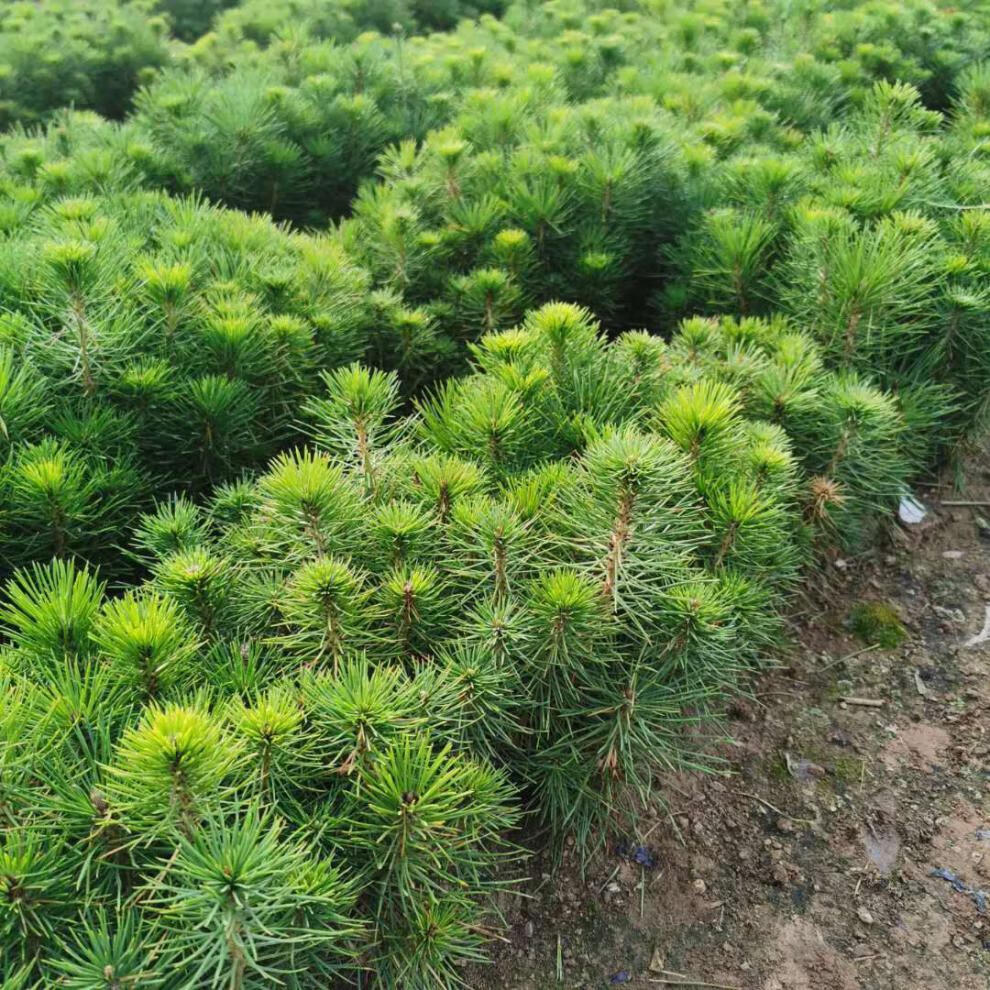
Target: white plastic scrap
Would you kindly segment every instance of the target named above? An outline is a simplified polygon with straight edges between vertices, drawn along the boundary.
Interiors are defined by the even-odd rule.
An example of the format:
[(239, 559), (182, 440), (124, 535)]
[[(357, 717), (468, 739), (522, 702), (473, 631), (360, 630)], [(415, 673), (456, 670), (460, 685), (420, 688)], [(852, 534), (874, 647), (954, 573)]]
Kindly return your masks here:
[(924, 505), (910, 494), (906, 494), (901, 496), (898, 508), (898, 517), (903, 523), (911, 525), (916, 525), (922, 522), (927, 516), (927, 511)]
[(964, 647), (970, 647), (975, 646), (990, 640), (990, 605), (986, 605), (984, 625), (980, 632), (965, 642)]

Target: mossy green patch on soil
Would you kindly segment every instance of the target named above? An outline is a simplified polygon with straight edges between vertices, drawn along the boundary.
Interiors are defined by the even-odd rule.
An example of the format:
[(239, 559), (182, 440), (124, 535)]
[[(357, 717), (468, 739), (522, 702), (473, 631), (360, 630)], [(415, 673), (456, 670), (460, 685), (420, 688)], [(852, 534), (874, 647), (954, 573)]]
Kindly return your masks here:
[(907, 632), (896, 609), (884, 602), (867, 602), (856, 606), (851, 612), (850, 619), (852, 630), (865, 644), (891, 650), (902, 644), (906, 638)]

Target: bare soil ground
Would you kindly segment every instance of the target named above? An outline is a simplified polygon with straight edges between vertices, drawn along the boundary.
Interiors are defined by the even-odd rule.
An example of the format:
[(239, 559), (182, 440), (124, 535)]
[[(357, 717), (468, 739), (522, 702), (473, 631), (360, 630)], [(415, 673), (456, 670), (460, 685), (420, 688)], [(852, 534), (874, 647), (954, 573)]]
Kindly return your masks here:
[[(733, 707), (725, 776), (683, 776), (663, 784), (667, 807), (658, 809), (646, 842), (654, 865), (644, 866), (610, 848), (582, 872), (571, 862), (550, 876), (538, 861), (509, 914), (509, 939), (496, 950), (494, 966), (469, 976), (470, 986), (506, 990), (684, 986), (774, 990), (989, 990), (990, 974), (990, 642), (965, 645), (982, 631), (990, 603), (990, 524), (990, 507), (946, 506), (940, 499), (990, 500), (990, 456), (970, 466), (966, 495), (919, 489), (930, 514), (922, 524), (898, 529), (874, 555), (854, 561), (834, 561), (794, 622), (794, 645), (778, 669), (759, 677), (752, 699)], [(849, 611), (860, 601), (889, 602), (902, 616), (910, 637), (897, 649), (866, 651), (848, 630)]]

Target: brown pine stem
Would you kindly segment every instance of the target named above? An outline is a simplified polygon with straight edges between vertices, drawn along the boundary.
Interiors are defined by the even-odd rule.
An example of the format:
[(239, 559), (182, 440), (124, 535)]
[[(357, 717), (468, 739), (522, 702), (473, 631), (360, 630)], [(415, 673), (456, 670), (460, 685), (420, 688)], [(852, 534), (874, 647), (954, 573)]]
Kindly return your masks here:
[(191, 796), (188, 792), (181, 766), (181, 753), (177, 753), (173, 760), (172, 771), (172, 784), (170, 800), (170, 805), (178, 807), (179, 813), (178, 829), (187, 838), (191, 838), (195, 827), (194, 804)]
[(735, 294), (737, 298), (737, 305), (740, 315), (745, 316), (748, 311), (748, 306), (745, 294), (741, 267), (738, 261), (734, 263), (732, 271), (732, 278)]
[(852, 358), (856, 342), (856, 335), (862, 316), (862, 312), (857, 304), (853, 308), (846, 325), (844, 336), (844, 344), (843, 351), (844, 363), (848, 364)]
[(306, 534), (313, 542), (319, 554), (324, 555), (326, 548), (325, 541), (320, 530), (320, 524), (319, 511), (313, 506), (307, 505), (303, 507), (303, 513), (305, 521), (305, 530)]
[(493, 551), (495, 574), (495, 601), (503, 601), (508, 596), (508, 585), (506, 561), (506, 551), (503, 537), (499, 534), (494, 541)]
[(832, 478), (847, 454), (849, 444), (853, 436), (854, 432), (848, 424), (843, 430), (842, 434), (827, 468), (825, 473), (826, 477)]
[(334, 672), (337, 672), (340, 658), (343, 653), (343, 636), (339, 620), (339, 611), (332, 602), (326, 602), (324, 606), (325, 632), (321, 652), (330, 654), (333, 661)]
[(486, 293), (485, 302), (485, 328), (487, 332), (493, 332), (495, 328), (494, 311), (494, 299), (491, 291)]
[(229, 990), (243, 990), (246, 967), (246, 963), (243, 952), (231, 934), (227, 936), (228, 951), (230, 952), (232, 963), (232, 967), (230, 977)]
[(620, 496), (616, 515), (609, 541), (609, 547), (605, 562), (605, 578), (603, 584), (603, 593), (606, 598), (612, 598), (615, 592), (617, 577), (622, 555), (631, 534), (631, 520), (634, 502), (634, 494), (627, 489)]
[(739, 525), (738, 520), (732, 520), (727, 528), (714, 564), (715, 569), (720, 567), (734, 544)]
[(170, 301), (166, 301), (164, 305), (165, 313), (165, 327), (166, 331), (165, 336), (166, 350), (171, 355), (174, 351), (174, 338), (178, 323), (178, 312), (175, 304)]
[(96, 392), (96, 384), (92, 372), (89, 348), (89, 325), (85, 310), (85, 301), (81, 294), (74, 292), (71, 303), (71, 311), (75, 325), (80, 355), (80, 364), (85, 394), (88, 398)]
[(356, 418), (355, 425), (358, 452), (361, 462), (367, 494), (373, 494), (376, 488), (369, 435), (367, 428), (362, 418)]
[(406, 580), (403, 586), (402, 597), (402, 608), (399, 616), (398, 629), (399, 637), (403, 652), (409, 654), (413, 628), (417, 615), (414, 588), (411, 580)]

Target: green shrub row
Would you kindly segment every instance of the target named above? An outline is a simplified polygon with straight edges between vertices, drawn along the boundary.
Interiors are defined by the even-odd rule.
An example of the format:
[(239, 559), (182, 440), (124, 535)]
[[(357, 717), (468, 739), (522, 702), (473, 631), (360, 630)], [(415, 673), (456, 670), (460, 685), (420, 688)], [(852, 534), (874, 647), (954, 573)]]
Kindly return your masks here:
[[(70, 156), (50, 163), (31, 142), (11, 154), (0, 210), (0, 284), (7, 312), (0, 320), (0, 406), (4, 417), (0, 554), (7, 566), (69, 553), (105, 562), (118, 555), (114, 536), (156, 487), (198, 489), (259, 465), (298, 434), (298, 408), (323, 370), (361, 359), (400, 372), (406, 396), (461, 366), (466, 342), (517, 323), (528, 306), (558, 297), (587, 305), (611, 327), (671, 324), (688, 312), (782, 315), (817, 338), (829, 368), (862, 374), (895, 391), (914, 433), (919, 466), (933, 460), (985, 420), (990, 351), (985, 280), (990, 264), (990, 225), (978, 202), (984, 174), (985, 72), (969, 71), (959, 112), (944, 132), (909, 87), (880, 83), (843, 124), (786, 153), (748, 152), (695, 171), (668, 139), (656, 111), (635, 101), (595, 101), (562, 109), (551, 100), (518, 115), (527, 128), (487, 133), (501, 101), (479, 93), (449, 126), (419, 146), (400, 144), (381, 160), (382, 182), (365, 186), (349, 219), (327, 236), (290, 233), (265, 220), (141, 190), (139, 167), (149, 153), (116, 131), (112, 145), (95, 142), (86, 117), (66, 117), (57, 136)], [(544, 128), (538, 149), (525, 136), (538, 120)]]
[[(387, 34), (452, 27), (460, 18), (501, 11), (500, 0), (466, 6), (455, 0), (440, 2), (408, 2), (404, 0), (352, 0), (328, 3), (318, 0), (251, 0), (242, 4), (234, 0), (13, 0), (0, 9), (0, 131), (16, 124), (28, 127), (47, 121), (57, 109), (71, 107), (96, 111), (109, 119), (121, 120), (132, 108), (135, 94), (163, 68), (211, 59), (247, 58), (248, 51), (292, 32), (303, 32), (307, 38), (349, 43), (368, 30)], [(201, 39), (192, 49), (182, 45)]]
[[(875, 81), (906, 82), (918, 87), (929, 108), (950, 108), (962, 73), (984, 53), (979, 3), (949, 12), (929, 2), (851, 4), (847, 10), (825, 11), (815, 3), (783, 20), (772, 5), (732, 2), (677, 5), (641, 2), (620, 11), (601, 3), (569, 2), (510, 4), (502, 21), (487, 15), (450, 33), (418, 37), (364, 35), (342, 46), (321, 40), (327, 36), (305, 9), (293, 13), (292, 28), (260, 44), (234, 30), (213, 32), (187, 51), (182, 66), (162, 76), (144, 92), (135, 124), (146, 118), (174, 183), (190, 185), (226, 204), (249, 209), (262, 208), (295, 222), (315, 223), (345, 214), (358, 182), (371, 175), (378, 152), (403, 139), (421, 141), (430, 131), (455, 120), (459, 110), (488, 115), (481, 145), (539, 144), (555, 115), (600, 98), (620, 98), (639, 107), (635, 115), (656, 122), (690, 162), (701, 164), (765, 143), (786, 150), (866, 100)], [(235, 163), (239, 184), (202, 157), (202, 152)], [(249, 119), (265, 126), (246, 140), (244, 125)], [(251, 9), (238, 7), (225, 16), (236, 20)]]
[(299, 439), (298, 408), (319, 384), (318, 372), (364, 358), (400, 370), (411, 385), (445, 349), (422, 318), (393, 295), (370, 291), (368, 277), (330, 239), (284, 231), (266, 220), (152, 192), (63, 198), (39, 205), (28, 199), (8, 205), (30, 215), (0, 246), (0, 290), (7, 310), (0, 318), (0, 451), (0, 559), (6, 567), (53, 556), (81, 556), (97, 562), (118, 563), (121, 536), (152, 492), (180, 487), (194, 492), (263, 463), (287, 442)]
[(180, 46), (173, 39), (194, 40), (208, 28), (215, 15), (234, 0), (12, 0), (0, 9), (0, 130), (15, 124), (30, 126), (46, 120), (59, 108), (73, 107), (93, 110), (112, 119), (120, 119), (130, 110), (135, 92), (178, 55)]
[[(865, 3), (827, 12), (813, 4), (783, 20), (772, 5), (721, 2), (699, 7), (638, 3), (623, 12), (586, 2), (511, 5), (502, 23), (487, 15), (450, 33), (406, 38), (382, 23), (392, 15), (368, 6), (295, 3), (236, 6), (217, 19), (216, 28), (189, 47), (172, 46), (171, 69), (156, 76), (142, 94), (128, 128), (134, 142), (149, 146), (155, 160), (145, 179), (177, 191), (195, 190), (232, 207), (263, 210), (306, 225), (344, 214), (359, 182), (372, 174), (377, 156), (394, 141), (418, 140), (452, 120), (462, 106), (488, 99), (489, 127), (536, 141), (531, 110), (558, 111), (599, 98), (640, 96), (638, 115), (658, 121), (696, 169), (748, 148), (790, 150), (807, 135), (865, 101), (874, 82), (901, 80), (918, 86), (928, 106), (943, 110), (953, 103), (960, 75), (983, 53), (978, 2), (948, 12), (925, 0), (904, 4)], [(356, 37), (346, 26), (335, 27), (336, 16), (385, 31)], [(432, 4), (414, 12), (412, 26), (444, 20)], [(26, 91), (13, 74), (12, 93)], [(61, 104), (44, 98), (44, 111)], [(76, 106), (103, 106), (76, 99)]]
[[(348, 220), (324, 239), (279, 231), (266, 222), (138, 190), (171, 181), (152, 140), (132, 123), (118, 129), (77, 112), (37, 136), (12, 135), (6, 145), (0, 274), (7, 311), (0, 335), (0, 396), (5, 420), (1, 550), (6, 567), (59, 554), (119, 563), (116, 536), (155, 488), (200, 488), (254, 467), (298, 435), (297, 408), (322, 370), (359, 358), (400, 371), (407, 394), (457, 368), (466, 341), (518, 322), (526, 306), (556, 297), (587, 304), (612, 327), (669, 322), (687, 312), (781, 313), (816, 333), (830, 366), (869, 375), (897, 391), (922, 462), (978, 424), (985, 407), (985, 214), (978, 201), (984, 175), (985, 71), (961, 70), (959, 108), (949, 127), (900, 83), (848, 89), (844, 126), (802, 137), (748, 100), (732, 109), (754, 132), (727, 144), (710, 115), (684, 129), (685, 106), (670, 93), (665, 111), (646, 96), (576, 100), (614, 76), (590, 71), (565, 32), (543, 66), (530, 63), (520, 84), (466, 45), (480, 32), (499, 37), (502, 55), (515, 54), (514, 29), (489, 20), (449, 38), (424, 39), (423, 50), (465, 52), (480, 80), (503, 78), (506, 86), (470, 88), (450, 126), (429, 133), (421, 147), (404, 141), (380, 159), (381, 181), (365, 185)], [(585, 18), (590, 37), (638, 38), (646, 17), (605, 12)], [(206, 113), (220, 128), (195, 146), (222, 149), (212, 166), (232, 187), (241, 181), (223, 138), (225, 116)], [(526, 14), (534, 51), (546, 49), (546, 31), (570, 17), (554, 6)], [(362, 76), (368, 65), (389, 66), (381, 39), (370, 38), (342, 72)], [(722, 77), (706, 104), (718, 114), (732, 88)], [(451, 59), (434, 83), (456, 79), (468, 62)], [(693, 67), (707, 80), (722, 57), (716, 52)], [(707, 50), (682, 24), (673, 35), (687, 46)], [(179, 100), (166, 115), (182, 127), (189, 105)], [(273, 196), (249, 171), (243, 186)], [(166, 129), (162, 143), (179, 148), (182, 140)], [(305, 58), (335, 50), (306, 45)], [(247, 142), (268, 140), (260, 125)], [(231, 85), (230, 98), (255, 98)]]
[(659, 770), (704, 766), (712, 715), (778, 641), (780, 609), (815, 544), (861, 532), (898, 495), (910, 462), (900, 455), (906, 426), (894, 400), (852, 377), (827, 372), (813, 339), (775, 320), (691, 320), (669, 343), (637, 331), (608, 343), (586, 310), (554, 303), (532, 312), (519, 328), (483, 337), (470, 375), (446, 384), (402, 416), (397, 376), (352, 365), (327, 374), (304, 412), (315, 445), (279, 455), (259, 478), (219, 487), (202, 507), (184, 497), (164, 502), (140, 523), (133, 546), (152, 574), (148, 583), (111, 598), (94, 571), (59, 561), (22, 570), (8, 583), (0, 616), (9, 645), (0, 662), (6, 698), (0, 802), (7, 828), (0, 854), (0, 946), (6, 959), (53, 983), (65, 972), (85, 987), (102, 972), (166, 987), (318, 986), (335, 972), (373, 971), (380, 986), (439, 987), (456, 984), (460, 965), (480, 955), (499, 866), (515, 857), (505, 832), (529, 808), (557, 841), (570, 834), (588, 852), (617, 826), (634, 830)]
[(506, 6), (505, 0), (478, 0), (469, 4), (456, 0), (347, 0), (337, 3), (327, 3), (322, 0), (241, 0), (214, 21), (211, 36), (200, 41), (198, 48), (217, 52), (238, 49), (237, 59), (244, 57), (242, 50), (254, 46), (264, 49), (274, 41), (289, 35), (302, 35), (313, 40), (351, 41), (364, 32), (376, 31), (384, 35), (404, 34), (453, 29), (459, 21), (487, 14), (500, 15)]
[[(618, 830), (633, 835), (664, 769), (707, 767), (722, 705), (780, 643), (782, 614), (803, 572), (823, 552), (864, 548), (916, 474), (980, 427), (986, 408), (986, 168), (990, 81), (979, 64), (981, 8), (868, 2), (830, 9), (738, 3), (638, 3), (623, 11), (573, 2), (517, 5), (441, 36), (355, 36), (358, 9), (304, 3), (233, 8), (139, 95), (137, 112), (120, 125), (77, 110), (0, 137), (0, 562), (7, 577), (0, 603), (0, 946), (4, 986), (325, 987), (340, 980), (416, 989), (456, 986), (499, 920), (491, 895), (514, 878), (512, 830), (524, 821), (558, 848), (569, 837), (587, 855)], [(454, 15), (433, 6), (416, 23), (443, 25)], [(345, 214), (326, 234), (299, 230)]]
[[(814, 328), (834, 364), (878, 376), (885, 386), (914, 391), (921, 424), (955, 412), (943, 441), (963, 436), (984, 411), (982, 383), (990, 356), (984, 337), (985, 210), (980, 209), (987, 169), (979, 140), (959, 153), (966, 132), (978, 134), (987, 117), (976, 93), (986, 70), (969, 64), (971, 19), (914, 6), (895, 10), (873, 4), (810, 20), (820, 52), (846, 50), (822, 40), (848, 21), (887, 24), (889, 37), (899, 38), (897, 17), (922, 18), (941, 42), (930, 50), (904, 41), (905, 57), (864, 68), (798, 54), (782, 64), (765, 58), (776, 41), (773, 19), (750, 8), (746, 43), (726, 19), (695, 25), (616, 11), (595, 12), (553, 4), (528, 12), (513, 7), (504, 25), (489, 18), (451, 34), (407, 41), (369, 36), (342, 48), (288, 38), (262, 51), (246, 43), (223, 48), (225, 58), (208, 69), (167, 73), (141, 96), (139, 113), (121, 130), (75, 115), (38, 137), (10, 136), (5, 149), (9, 181), (16, 200), (35, 195), (19, 188), (24, 180), (46, 194), (157, 185), (299, 220), (352, 211), (334, 236), (375, 281), (423, 311), (439, 339), (458, 342), (517, 321), (528, 306), (559, 297), (590, 306), (613, 327), (668, 325), (691, 312), (782, 313)], [(952, 77), (934, 103), (957, 103), (947, 119), (924, 108), (914, 88), (870, 79), (898, 71), (920, 84)], [(12, 232), (25, 207), (18, 201), (6, 226)], [(377, 161), (379, 177), (352, 194)], [(663, 61), (644, 59), (651, 44), (665, 54)], [(838, 113), (843, 123), (819, 129)]]
[(124, 116), (138, 87), (170, 59), (167, 23), (162, 18), (150, 18), (145, 6), (102, 0), (47, 0), (43, 4), (25, 0), (4, 4), (0, 11), (0, 130), (16, 123), (29, 126), (45, 120), (55, 108), (72, 106), (94, 110), (115, 120)]
[[(978, 199), (989, 170), (978, 152), (964, 159), (957, 153), (958, 134), (979, 131), (986, 123), (962, 111), (946, 133), (941, 117), (920, 107), (916, 92), (908, 86), (879, 84), (858, 112), (812, 139), (795, 155), (750, 154), (733, 162), (721, 177), (722, 196), (667, 252), (672, 277), (660, 292), (661, 309), (677, 312), (783, 313), (813, 334), (823, 347), (830, 367), (854, 369), (910, 396), (918, 417), (917, 435), (949, 446), (985, 421), (990, 350), (988, 298), (984, 286), (990, 260), (990, 218)], [(983, 75), (982, 70), (963, 74), (964, 101)]]

